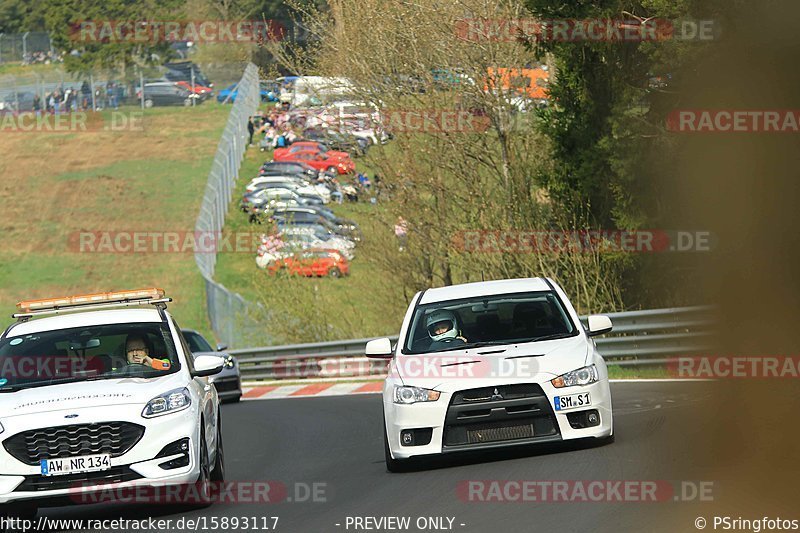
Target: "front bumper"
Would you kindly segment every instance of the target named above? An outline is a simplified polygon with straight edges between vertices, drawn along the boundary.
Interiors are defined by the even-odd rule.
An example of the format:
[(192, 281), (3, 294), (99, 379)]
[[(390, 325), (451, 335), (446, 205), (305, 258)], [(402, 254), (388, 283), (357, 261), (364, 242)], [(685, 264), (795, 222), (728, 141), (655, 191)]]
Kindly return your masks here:
[[(141, 439), (128, 451), (120, 456), (111, 458), (111, 469), (99, 472), (61, 476), (42, 476), (40, 466), (27, 464), (12, 456), (2, 443), (17, 434), (34, 429), (58, 426), (53, 421), (64, 421), (64, 414), (72, 414), (76, 411), (54, 411), (32, 415), (4, 419), (5, 431), (0, 437), (0, 504), (23, 500), (46, 500), (56, 498), (67, 499), (77, 503), (82, 503), (82, 495), (89, 493), (143, 485), (152, 486), (182, 485), (195, 482), (199, 476), (199, 466), (196, 452), (199, 440), (199, 414), (194, 403), (189, 409), (150, 419), (140, 417), (141, 405), (84, 408), (79, 411), (80, 424), (100, 424), (108, 422), (127, 422), (146, 426)], [(159, 465), (180, 455), (155, 458), (167, 445), (185, 438), (189, 439), (189, 465), (167, 470)]]
[(218, 377), (214, 379), (213, 383), (217, 391), (219, 399), (223, 401), (239, 399), (242, 395), (241, 376), (235, 375), (230, 376)]
[[(438, 401), (405, 405), (393, 403), (388, 384), (384, 394), (385, 428), (392, 457), (396, 459), (405, 459), (410, 457), (577, 439), (590, 437), (599, 438), (610, 436), (614, 430), (609, 383), (605, 380), (581, 387), (555, 388), (548, 381), (540, 384), (515, 384), (510, 387), (528, 386), (530, 392), (527, 396), (481, 401), (459, 402), (459, 394), (471, 389), (449, 393), (442, 393)], [(554, 397), (589, 392), (592, 406), (562, 411), (554, 410)], [(569, 414), (596, 409), (600, 420), (599, 425), (573, 429)], [(408, 430), (421, 430), (426, 439), (412, 445), (402, 445), (403, 432)], [(429, 443), (425, 444), (427, 438), (426, 429), (431, 430)]]

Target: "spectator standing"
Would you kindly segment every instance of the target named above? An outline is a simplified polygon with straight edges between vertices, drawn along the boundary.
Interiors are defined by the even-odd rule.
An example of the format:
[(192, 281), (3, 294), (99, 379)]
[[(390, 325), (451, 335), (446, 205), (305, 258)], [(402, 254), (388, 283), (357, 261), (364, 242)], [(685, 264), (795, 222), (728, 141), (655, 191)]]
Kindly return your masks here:
[(398, 218), (396, 225), (395, 223), (394, 230), (395, 234), (399, 242), (399, 251), (404, 252), (407, 241), (407, 235), (408, 231), (407, 222), (402, 216)]
[(252, 146), (253, 141), (253, 137), (255, 130), (255, 128), (252, 117), (249, 117), (248, 119), (247, 130), (248, 128), (249, 139), (248, 146)]

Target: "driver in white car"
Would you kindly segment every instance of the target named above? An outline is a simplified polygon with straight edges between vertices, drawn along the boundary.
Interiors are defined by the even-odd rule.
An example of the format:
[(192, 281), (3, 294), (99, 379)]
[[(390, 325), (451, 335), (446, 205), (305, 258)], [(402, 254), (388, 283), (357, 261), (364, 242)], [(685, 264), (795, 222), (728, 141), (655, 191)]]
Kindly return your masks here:
[(128, 364), (139, 364), (151, 367), (157, 370), (169, 370), (171, 365), (168, 359), (157, 359), (150, 356), (150, 349), (146, 340), (141, 334), (129, 334), (126, 340), (126, 355)]
[(459, 330), (457, 319), (454, 313), (445, 309), (441, 309), (433, 312), (427, 317), (426, 324), (427, 330), (429, 335), (433, 341), (432, 347), (438, 343), (450, 343), (459, 340), (466, 344), (466, 338), (462, 336)]

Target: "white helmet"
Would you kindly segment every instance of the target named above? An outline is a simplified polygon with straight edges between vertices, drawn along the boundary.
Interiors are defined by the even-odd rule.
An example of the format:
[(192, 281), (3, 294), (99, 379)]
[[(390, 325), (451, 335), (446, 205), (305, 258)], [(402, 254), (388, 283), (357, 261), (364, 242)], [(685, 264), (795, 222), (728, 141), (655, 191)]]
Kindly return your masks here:
[[(441, 341), (447, 339), (456, 338), (458, 334), (457, 320), (453, 312), (443, 309), (432, 312), (426, 319), (426, 326), (429, 336), (435, 341)], [(435, 331), (443, 325), (445, 325), (449, 328), (444, 332), (436, 335)]]

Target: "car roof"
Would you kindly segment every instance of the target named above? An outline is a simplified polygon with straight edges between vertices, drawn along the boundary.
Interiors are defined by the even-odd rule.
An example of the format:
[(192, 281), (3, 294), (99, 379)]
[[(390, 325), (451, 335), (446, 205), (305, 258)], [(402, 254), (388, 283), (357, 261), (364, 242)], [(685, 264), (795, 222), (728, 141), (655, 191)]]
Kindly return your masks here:
[(295, 212), (300, 213), (319, 214), (319, 211), (311, 208), (306, 207), (294, 206), (289, 206), (279, 209), (274, 210), (276, 213), (281, 212)]
[(99, 325), (125, 323), (139, 323), (146, 322), (157, 323), (162, 321), (161, 316), (156, 308), (135, 308), (131, 309), (73, 312), (26, 321), (13, 326), (8, 333), (8, 338), (12, 337), (47, 331)]
[(489, 295), (519, 293), (552, 290), (546, 278), (522, 278), (469, 283), (429, 289), (423, 295), (418, 303), (423, 304)]

